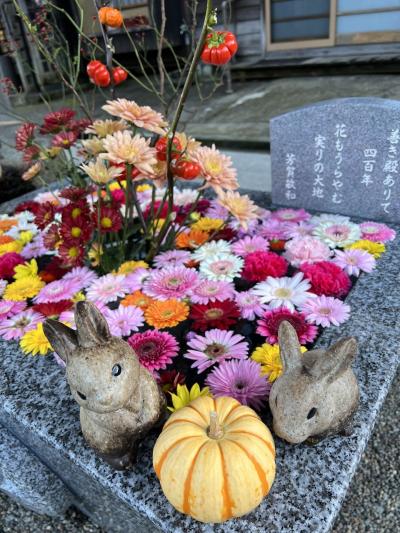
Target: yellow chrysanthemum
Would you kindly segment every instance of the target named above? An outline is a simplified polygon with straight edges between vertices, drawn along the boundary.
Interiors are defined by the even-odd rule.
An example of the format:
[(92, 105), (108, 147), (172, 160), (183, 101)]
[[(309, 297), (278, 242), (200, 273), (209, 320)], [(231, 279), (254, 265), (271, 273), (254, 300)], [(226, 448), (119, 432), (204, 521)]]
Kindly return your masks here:
[(83, 301), (87, 299), (82, 291), (79, 291), (73, 296), (72, 301), (75, 303), (79, 301)]
[(351, 244), (346, 246), (345, 249), (358, 249), (366, 251), (375, 257), (376, 259), (380, 257), (386, 250), (385, 244), (371, 241), (366, 239), (362, 239), (355, 242)]
[[(272, 383), (282, 374), (282, 363), (278, 344), (271, 345), (267, 343), (264, 343), (253, 351), (251, 358), (252, 359), (261, 365), (261, 373), (268, 376), (268, 381)], [(307, 349), (301, 345), (301, 352), (304, 353)]]
[(92, 266), (94, 267), (99, 265), (100, 263), (101, 256), (103, 255), (103, 249), (101, 246), (100, 249), (97, 243), (95, 243), (89, 251), (88, 253), (88, 257)]
[(38, 355), (36, 354), (45, 355), (52, 349), (51, 345), (48, 340), (44, 333), (43, 328), (43, 324), (39, 323), (36, 329), (26, 332), (22, 337), (20, 341), (20, 346), (22, 350), (25, 354)]
[(138, 185), (137, 188), (137, 192), (144, 192), (151, 189), (151, 186), (147, 184), (141, 184), (143, 185)]
[(21, 231), (19, 235), (18, 241), (22, 242), (23, 245), (25, 245), (32, 241), (33, 237), (33, 233), (32, 232), (28, 230), (29, 231)]
[(215, 231), (219, 229), (224, 225), (224, 221), (221, 219), (216, 219), (207, 217), (203, 217), (193, 224), (192, 223), (191, 229), (194, 230), (209, 232)]
[(5, 300), (18, 301), (23, 301), (29, 298), (36, 296), (45, 284), (40, 277), (36, 276), (28, 276), (17, 280), (6, 287), (3, 297)]
[(33, 259), (29, 262), (25, 262), (24, 264), (18, 265), (14, 268), (14, 279), (17, 280), (28, 277), (37, 277), (38, 271), (38, 267), (37, 263), (35, 259)]
[(22, 251), (23, 245), (19, 240), (14, 240), (14, 241), (7, 243), (0, 244), (0, 255), (3, 255), (7, 253), (13, 252), (17, 252), (18, 253)]
[(173, 406), (167, 408), (172, 412), (176, 411), (184, 407), (197, 398), (201, 396), (209, 396), (209, 388), (205, 387), (201, 389), (198, 383), (195, 383), (189, 391), (186, 385), (177, 385), (177, 394), (171, 393), (170, 392)]
[(145, 269), (149, 268), (149, 264), (144, 261), (140, 260), (136, 261), (132, 260), (133, 261), (127, 261), (121, 264), (118, 270), (117, 269), (117, 274), (128, 274), (132, 272), (138, 268), (145, 268)]

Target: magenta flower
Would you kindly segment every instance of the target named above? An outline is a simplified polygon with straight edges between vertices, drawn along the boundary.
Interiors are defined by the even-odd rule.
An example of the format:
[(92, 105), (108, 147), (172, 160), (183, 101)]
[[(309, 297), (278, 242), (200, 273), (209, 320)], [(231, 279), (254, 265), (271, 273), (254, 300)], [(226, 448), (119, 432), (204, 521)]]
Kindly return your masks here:
[(313, 342), (317, 336), (318, 328), (314, 325), (307, 323), (305, 314), (297, 311), (291, 311), (285, 307), (265, 311), (261, 319), (258, 320), (257, 325), (257, 333), (265, 337), (266, 337), (268, 344), (276, 344), (278, 341), (278, 333), (279, 327), (282, 321), (287, 321), (295, 328), (299, 341), (302, 345)]
[(250, 253), (257, 251), (266, 251), (269, 249), (269, 245), (268, 241), (264, 238), (260, 236), (246, 236), (232, 244), (232, 249), (234, 253), (243, 257)]
[(0, 324), (3, 319), (8, 318), (16, 314), (21, 312), (25, 309), (27, 305), (26, 301), (14, 301), (0, 300)]
[(301, 238), (291, 240), (286, 243), (284, 257), (289, 261), (292, 266), (297, 267), (306, 262), (311, 263), (328, 260), (331, 254), (330, 248), (320, 240), (310, 236), (306, 236)]
[(154, 259), (154, 268), (163, 268), (171, 266), (183, 266), (186, 262), (190, 260), (191, 256), (191, 252), (180, 250), (172, 250), (164, 252), (157, 255)]
[(133, 306), (120, 306), (115, 310), (107, 310), (105, 314), (110, 330), (111, 334), (118, 337), (122, 337), (130, 335), (131, 332), (136, 331), (144, 324), (143, 312), (140, 308)]
[(25, 245), (21, 252), (23, 258), (28, 260), (39, 257), (46, 254), (48, 251), (43, 242), (43, 234), (41, 233), (36, 235), (33, 240), (29, 243)]
[(164, 269), (152, 271), (148, 280), (146, 280), (143, 286), (143, 292), (149, 296), (160, 300), (177, 299), (179, 300), (189, 296), (193, 288), (198, 282), (198, 274), (196, 270), (192, 268), (187, 268), (183, 266), (178, 266), (174, 267), (168, 267)]
[(80, 290), (89, 286), (94, 281), (98, 278), (96, 272), (84, 266), (76, 267), (62, 277), (63, 280), (71, 280), (76, 283)]
[(296, 225), (295, 223), (287, 222), (283, 222), (277, 219), (269, 218), (259, 227), (258, 234), (270, 240), (286, 240), (289, 236), (290, 233)]
[(311, 218), (311, 214), (307, 212), (303, 209), (282, 208), (272, 212), (271, 218), (284, 222), (303, 222), (308, 220)]
[(359, 249), (350, 249), (342, 251), (337, 250), (333, 262), (345, 271), (349, 275), (359, 276), (361, 271), (369, 273), (376, 267), (376, 259), (367, 251)]
[(134, 292), (138, 290), (142, 290), (143, 286), (145, 282), (150, 276), (150, 272), (147, 268), (139, 267), (132, 272), (126, 275), (124, 284), (130, 292)]
[(108, 274), (97, 279), (91, 284), (87, 290), (87, 298), (89, 301), (106, 303), (115, 301), (120, 297), (122, 298), (129, 290), (125, 281), (125, 276), (119, 275)]
[(350, 306), (338, 299), (333, 297), (328, 297), (324, 295), (308, 300), (302, 305), (302, 310), (305, 315), (308, 322), (324, 327), (328, 327), (331, 325), (338, 326), (349, 318), (350, 314)]
[(360, 227), (362, 234), (361, 238), (369, 240), (375, 242), (380, 242), (384, 243), (395, 239), (396, 232), (385, 224), (369, 221), (360, 224)]
[(193, 303), (202, 304), (206, 304), (210, 302), (220, 301), (224, 301), (228, 299), (232, 299), (235, 293), (233, 283), (225, 281), (221, 281), (204, 279), (199, 281), (199, 283), (193, 287), (190, 298)]
[(238, 361), (235, 360), (223, 362), (209, 374), (205, 382), (215, 397), (228, 396), (232, 397), (239, 401), (241, 404), (250, 406), (258, 410), (263, 407), (269, 394), (272, 384), (268, 382), (266, 376), (261, 376), (261, 366), (256, 362), (250, 359), (243, 359)]
[(141, 364), (150, 371), (162, 369), (165, 369), (168, 364), (172, 363), (172, 359), (178, 354), (179, 346), (177, 341), (174, 336), (167, 332), (163, 332), (156, 330), (147, 330), (146, 332), (133, 334), (128, 340), (128, 342), (136, 354)]
[(61, 279), (52, 282), (48, 284), (41, 289), (39, 293), (34, 299), (34, 303), (44, 303), (57, 302), (61, 300), (65, 300), (72, 299), (75, 294), (79, 291), (79, 287), (76, 282), (72, 280), (67, 280)]
[(251, 290), (236, 293), (235, 300), (236, 303), (239, 308), (242, 318), (248, 320), (255, 320), (256, 317), (261, 317), (264, 311), (265, 311), (266, 307), (261, 304), (260, 300), (256, 294)]
[(183, 355), (186, 358), (194, 361), (191, 367), (196, 368), (199, 374), (216, 363), (224, 360), (233, 358), (238, 359), (244, 359), (248, 354), (248, 344), (241, 335), (235, 334), (231, 331), (227, 331), (218, 329), (212, 329), (205, 332), (204, 336), (200, 335), (196, 335), (188, 341), (189, 351)]
[(31, 309), (27, 309), (15, 315), (8, 319), (3, 320), (0, 326), (0, 336), (7, 340), (19, 339), (28, 331), (35, 329), (39, 323), (45, 319), (41, 314), (36, 312)]

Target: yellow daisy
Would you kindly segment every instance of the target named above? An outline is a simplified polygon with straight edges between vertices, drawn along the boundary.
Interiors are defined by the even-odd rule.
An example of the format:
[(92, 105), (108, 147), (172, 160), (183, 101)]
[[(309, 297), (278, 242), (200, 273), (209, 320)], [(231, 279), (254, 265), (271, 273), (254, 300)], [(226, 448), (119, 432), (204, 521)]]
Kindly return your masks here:
[(192, 223), (191, 229), (194, 230), (209, 232), (215, 231), (219, 229), (224, 225), (224, 221), (221, 219), (216, 219), (207, 217), (203, 217), (193, 224)]
[(144, 192), (151, 189), (151, 186), (147, 184), (141, 184), (143, 185), (138, 185), (137, 188), (137, 192)]
[(138, 268), (145, 268), (145, 269), (149, 268), (149, 266), (147, 262), (141, 260), (137, 261), (131, 260), (133, 261), (127, 261), (121, 264), (117, 272), (117, 274), (128, 274), (132, 272)]
[(366, 251), (373, 255), (376, 259), (380, 257), (386, 250), (385, 244), (371, 241), (366, 239), (362, 239), (355, 242), (349, 245), (345, 246), (345, 249), (358, 249)]
[[(261, 364), (261, 373), (268, 376), (268, 381), (272, 383), (281, 375), (283, 370), (281, 358), (278, 344), (272, 345), (265, 343), (264, 344), (255, 349), (251, 355), (251, 359)], [(301, 352), (304, 353), (307, 349), (301, 345)]]
[(17, 280), (27, 277), (36, 277), (38, 272), (38, 267), (37, 263), (35, 259), (33, 259), (29, 262), (25, 262), (24, 264), (18, 265), (14, 268), (14, 279)]
[(39, 292), (46, 284), (37, 276), (28, 276), (17, 280), (6, 287), (3, 297), (5, 300), (18, 301), (23, 301), (29, 298), (36, 296)]
[(22, 337), (20, 341), (20, 346), (22, 350), (25, 354), (38, 355), (36, 354), (45, 355), (52, 349), (51, 345), (48, 340), (44, 333), (43, 328), (43, 324), (39, 323), (36, 329), (26, 332)]
[(26, 230), (28, 231), (21, 231), (19, 235), (18, 241), (19, 241), (24, 245), (25, 245), (32, 241), (33, 237), (33, 235), (32, 231)]
[(23, 245), (20, 241), (16, 240), (13, 241), (8, 243), (0, 244), (0, 255), (2, 255), (11, 252), (16, 252), (18, 253), (22, 251)]
[(195, 383), (189, 391), (186, 385), (177, 384), (177, 394), (171, 393), (170, 392), (173, 406), (167, 408), (172, 412), (176, 411), (184, 407), (197, 398), (201, 396), (209, 396), (209, 388), (205, 387), (201, 389), (198, 383)]

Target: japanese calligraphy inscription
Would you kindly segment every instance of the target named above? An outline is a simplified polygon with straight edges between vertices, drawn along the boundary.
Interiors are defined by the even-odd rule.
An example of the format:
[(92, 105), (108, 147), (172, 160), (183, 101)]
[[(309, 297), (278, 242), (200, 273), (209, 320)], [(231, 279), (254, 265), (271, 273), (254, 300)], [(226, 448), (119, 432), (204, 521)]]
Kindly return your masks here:
[(350, 215), (391, 222), (400, 222), (400, 102), (376, 98), (348, 98), (328, 101), (308, 106), (271, 119), (272, 200), (275, 204)]

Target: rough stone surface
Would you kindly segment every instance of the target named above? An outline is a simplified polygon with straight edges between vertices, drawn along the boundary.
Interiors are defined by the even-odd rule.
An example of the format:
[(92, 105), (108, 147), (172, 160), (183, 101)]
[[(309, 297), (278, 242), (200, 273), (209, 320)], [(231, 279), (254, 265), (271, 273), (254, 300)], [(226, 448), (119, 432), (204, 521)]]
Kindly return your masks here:
[(400, 102), (378, 98), (346, 98), (314, 104), (271, 119), (272, 198), (275, 203), (295, 207), (352, 215), (390, 222), (400, 222), (400, 182), (398, 178), (400, 171)]
[[(399, 355), (398, 339), (400, 332), (400, 288), (398, 282), (398, 269), (400, 250), (398, 238), (379, 262), (374, 273), (360, 278), (348, 299), (353, 308), (350, 320), (340, 328), (332, 328), (324, 332), (317, 343), (325, 348), (339, 336), (355, 335), (358, 339), (360, 351), (354, 369), (360, 384), (360, 408), (355, 419), (355, 433), (349, 438), (337, 437), (326, 440), (313, 447), (303, 445), (293, 446), (284, 444), (277, 438), (277, 479), (269, 495), (256, 510), (246, 516), (221, 525), (206, 526), (179, 514), (167, 502), (156, 479), (151, 463), (151, 452), (155, 435), (150, 435), (142, 445), (136, 470), (117, 474), (105, 464), (85, 445), (79, 429), (78, 408), (70, 396), (63, 372), (50, 358), (27, 358), (21, 354), (16, 343), (0, 343), (0, 422), (11, 429), (21, 439), (72, 488), (79, 498), (81, 509), (97, 523), (109, 531), (121, 531), (210, 532), (235, 532), (264, 530), (267, 523), (269, 531), (325, 532), (331, 528), (365, 447), (398, 365)], [(261, 203), (263, 195), (256, 195), (255, 200)]]
[(72, 503), (72, 496), (61, 480), (44, 465), (39, 460), (34, 454), (8, 431), (0, 425), (1, 438), (0, 443), (0, 490), (29, 509), (39, 513), (54, 517), (62, 517), (67, 509)]

